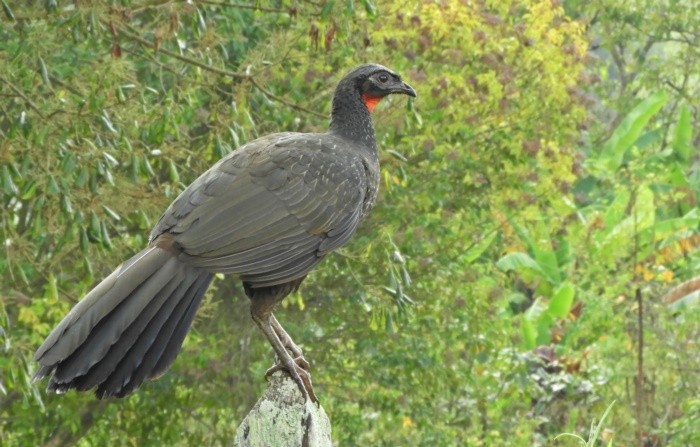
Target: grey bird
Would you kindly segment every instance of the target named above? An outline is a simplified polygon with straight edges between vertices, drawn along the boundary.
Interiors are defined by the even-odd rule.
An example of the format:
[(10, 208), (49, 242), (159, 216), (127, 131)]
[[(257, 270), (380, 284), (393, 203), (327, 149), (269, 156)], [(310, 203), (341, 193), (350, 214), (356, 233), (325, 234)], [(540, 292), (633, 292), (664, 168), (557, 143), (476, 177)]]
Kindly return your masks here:
[(277, 362), (266, 374), (285, 369), (297, 384), (305, 398), (317, 401), (310, 379), (308, 362), (272, 313), (274, 306), (299, 287), (304, 278), (326, 255), (347, 243), (376, 200), (379, 181), (378, 147), (370, 114), (378, 101), (389, 94), (416, 96), (415, 91), (390, 69), (372, 63), (355, 68), (340, 81), (333, 97), (330, 129), (325, 133), (276, 133), (249, 142), (215, 164), (184, 190), (164, 213), (150, 235), (149, 246), (125, 262), (77, 303), (38, 349), (34, 357), (40, 366), (33, 380), (50, 377), (48, 390), (61, 393), (71, 389), (82, 391), (94, 388), (97, 398), (127, 396), (149, 378), (156, 377), (168, 369), (176, 357), (207, 288), (217, 272), (238, 276), (251, 303), (251, 315), (276, 352)]

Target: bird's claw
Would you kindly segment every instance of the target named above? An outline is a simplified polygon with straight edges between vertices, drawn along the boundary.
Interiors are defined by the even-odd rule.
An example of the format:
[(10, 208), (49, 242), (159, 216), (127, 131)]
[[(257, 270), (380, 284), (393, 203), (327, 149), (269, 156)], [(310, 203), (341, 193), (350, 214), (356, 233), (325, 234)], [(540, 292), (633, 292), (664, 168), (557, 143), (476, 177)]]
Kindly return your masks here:
[[(282, 363), (277, 359), (276, 363), (266, 371), (265, 375), (265, 379), (269, 381), (270, 376), (276, 372), (282, 370), (286, 371), (288, 368)], [(309, 371), (310, 365), (308, 361), (303, 357), (292, 358), (296, 366), (302, 369), (307, 372)]]
[(309, 399), (315, 403), (319, 402), (315, 394), (312, 386), (310, 373), (308, 371), (310, 365), (302, 356), (291, 359), (292, 356), (288, 357), (291, 361), (289, 365), (285, 364), (284, 361), (279, 361), (265, 372), (265, 379), (269, 381), (271, 375), (278, 371), (286, 371), (299, 388), (304, 398)]

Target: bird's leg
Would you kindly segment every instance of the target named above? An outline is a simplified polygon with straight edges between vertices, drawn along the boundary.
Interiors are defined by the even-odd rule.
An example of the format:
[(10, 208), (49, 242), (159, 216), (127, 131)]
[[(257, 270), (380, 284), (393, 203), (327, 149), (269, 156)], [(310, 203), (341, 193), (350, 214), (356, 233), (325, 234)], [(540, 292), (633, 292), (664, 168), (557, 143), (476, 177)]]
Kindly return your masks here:
[(292, 354), (297, 365), (308, 371), (310, 366), (307, 360), (304, 358), (303, 353), (300, 347), (294, 343), (292, 339), (272, 313), (270, 316), (270, 321), (271, 325), (281, 342)]
[(311, 383), (310, 374), (295, 362), (273, 327), (272, 319), (274, 319), (271, 312), (274, 303), (270, 304), (268, 300), (260, 299), (253, 299), (251, 306), (251, 314), (253, 319), (265, 335), (275, 352), (280, 363), (270, 368), (276, 370), (285, 369), (300, 389), (305, 399), (309, 399), (313, 402), (318, 402)]

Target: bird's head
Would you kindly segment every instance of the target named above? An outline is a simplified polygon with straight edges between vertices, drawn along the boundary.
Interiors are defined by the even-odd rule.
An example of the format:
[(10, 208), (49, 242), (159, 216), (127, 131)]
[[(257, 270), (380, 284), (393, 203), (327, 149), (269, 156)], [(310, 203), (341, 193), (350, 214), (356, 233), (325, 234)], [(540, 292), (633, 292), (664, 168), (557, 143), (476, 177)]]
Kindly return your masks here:
[(416, 97), (416, 93), (413, 88), (401, 80), (400, 76), (391, 70), (383, 66), (376, 64), (368, 64), (357, 67), (345, 76), (339, 85), (339, 90), (343, 87), (348, 87), (358, 94), (370, 113), (381, 99), (390, 94), (404, 94), (412, 97)]

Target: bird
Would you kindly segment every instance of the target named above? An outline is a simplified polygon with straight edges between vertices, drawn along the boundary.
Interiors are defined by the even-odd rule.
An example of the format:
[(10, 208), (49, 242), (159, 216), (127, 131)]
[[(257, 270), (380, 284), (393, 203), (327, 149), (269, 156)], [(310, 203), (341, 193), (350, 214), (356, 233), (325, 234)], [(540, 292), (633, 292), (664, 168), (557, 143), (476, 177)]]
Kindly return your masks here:
[(376, 202), (379, 184), (378, 148), (371, 114), (380, 100), (393, 93), (416, 97), (416, 92), (393, 71), (379, 64), (364, 64), (353, 69), (338, 83), (333, 96), (329, 127), (325, 133), (278, 132), (250, 141), (217, 162), (193, 182), (168, 207), (150, 233), (148, 246), (115, 269), (72, 308), (36, 351), (34, 358), (39, 366), (32, 380), (50, 379), (46, 390), (61, 394), (69, 390), (86, 391), (94, 388), (97, 399), (128, 396), (146, 380), (160, 376), (173, 364), (204, 295), (216, 274), (228, 274), (239, 279), (250, 302), (251, 316), (275, 352), (276, 362), (265, 375), (284, 369), (299, 387), (303, 397), (317, 403), (306, 358), (273, 314), (274, 306), (297, 289), (310, 271), (330, 253), (346, 244)]

